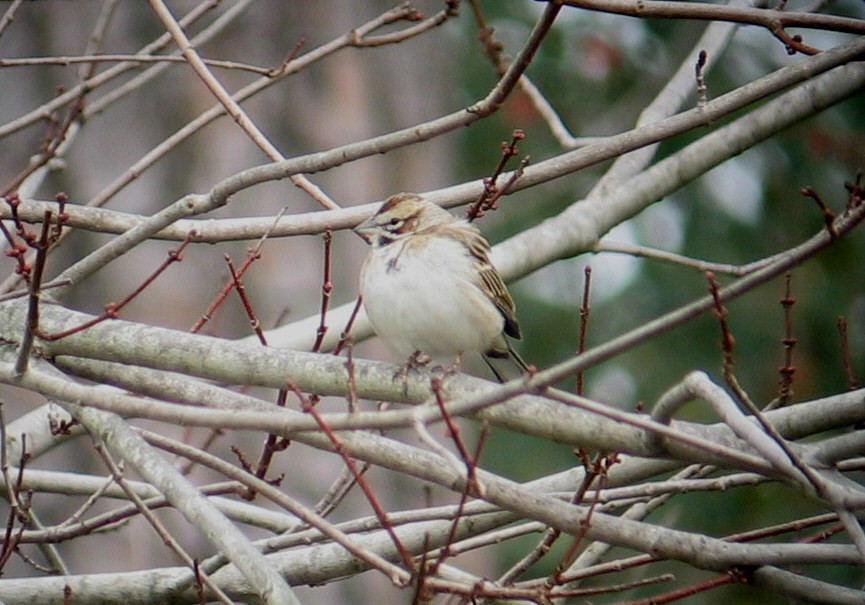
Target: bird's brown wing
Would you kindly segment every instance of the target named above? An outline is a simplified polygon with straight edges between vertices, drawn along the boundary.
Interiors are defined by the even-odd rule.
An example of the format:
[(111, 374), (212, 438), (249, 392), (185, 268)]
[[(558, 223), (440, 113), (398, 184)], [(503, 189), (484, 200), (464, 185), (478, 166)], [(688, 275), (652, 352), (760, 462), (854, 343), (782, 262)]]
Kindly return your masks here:
[(468, 246), (471, 254), (476, 260), (475, 264), (478, 272), (479, 281), (478, 285), (485, 291), (505, 320), (504, 332), (515, 339), (521, 339), (521, 332), (515, 312), (515, 305), (499, 273), (489, 261), (490, 245), (478, 230), (465, 224), (460, 224), (453, 227), (459, 229), (467, 236)]

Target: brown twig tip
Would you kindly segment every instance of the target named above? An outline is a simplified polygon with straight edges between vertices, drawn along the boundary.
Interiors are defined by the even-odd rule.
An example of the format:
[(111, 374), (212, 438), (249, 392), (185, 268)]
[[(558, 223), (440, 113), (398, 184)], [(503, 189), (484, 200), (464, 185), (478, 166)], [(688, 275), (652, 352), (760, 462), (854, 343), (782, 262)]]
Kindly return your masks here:
[(118, 318), (121, 310), (141, 294), (174, 263), (182, 261), (185, 248), (191, 243), (194, 232), (192, 230), (178, 248), (169, 250), (166, 259), (140, 284), (134, 290), (118, 303), (113, 301), (106, 304), (102, 315), (93, 318), (76, 327), (57, 333), (51, 334), (38, 331), (38, 336), (47, 341), (56, 341), (81, 332), (104, 321)]
[(353, 325), (362, 306), (362, 299), (359, 295), (358, 297), (344, 329), (336, 346), (333, 351), (333, 355), (337, 355), (345, 348), (351, 346), (352, 342), (351, 330)]
[(713, 312), (715, 316), (719, 321), (722, 334), (722, 338), (721, 343), (724, 354), (724, 364), (725, 368), (732, 368), (733, 364), (733, 352), (735, 348), (735, 339), (731, 332), (727, 321), (728, 311), (724, 305), (720, 295), (720, 285), (712, 272), (706, 272), (706, 278), (709, 284), (708, 288), (713, 300)]
[(784, 41), (786, 50), (789, 55), (800, 53), (808, 55), (815, 55), (822, 52), (818, 49), (810, 46), (803, 43), (803, 37), (798, 34), (791, 36), (782, 31), (778, 35), (781, 40)]
[(496, 202), (511, 190), (516, 182), (522, 175), (529, 162), (529, 156), (525, 156), (517, 168), (500, 187), (498, 181), (510, 159), (519, 155), (518, 142), (526, 138), (525, 132), (520, 129), (515, 129), (512, 133), (510, 142), (506, 141), (501, 141), (501, 155), (499, 161), (491, 175), (483, 179), (484, 188), (478, 199), (467, 208), (466, 213), (467, 220), (471, 222), (484, 216), (487, 211), (497, 209)]
[(51, 233), (49, 238), (50, 244), (56, 243), (61, 238), (63, 225), (69, 220), (69, 215), (66, 211), (66, 205), (68, 202), (68, 196), (63, 192), (58, 192), (55, 196), (55, 201), (57, 202), (58, 206), (57, 218), (54, 229)]
[(845, 188), (848, 192), (848, 198), (845, 210), (850, 211), (855, 209), (862, 205), (863, 201), (865, 201), (865, 187), (861, 185), (862, 171), (858, 171), (854, 182), (845, 182)]
[(704, 72), (708, 57), (706, 50), (701, 50), (700, 49), (695, 67), (697, 102), (697, 107), (701, 109), (705, 107), (708, 103), (707, 87), (705, 81), (705, 74)]
[(305, 43), (305, 38), (300, 38), (286, 55), (282, 62), (281, 67), (272, 69), (267, 73), (268, 77), (274, 77), (283, 74), (288, 70), (289, 66)]
[(835, 226), (834, 221), (836, 217), (834, 213), (829, 209), (820, 196), (813, 188), (807, 186), (800, 189), (802, 195), (811, 199), (817, 204), (821, 211), (825, 224), (830, 235), (835, 240), (839, 235)]
[(26, 252), (28, 248), (23, 244), (16, 242), (11, 245), (13, 246), (5, 251), (5, 255), (11, 257), (17, 257), (22, 254)]
[(512, 132), (512, 141), (510, 147), (516, 155), (516, 148), (515, 144), (520, 141), (526, 138), (525, 132), (521, 129), (514, 129)]

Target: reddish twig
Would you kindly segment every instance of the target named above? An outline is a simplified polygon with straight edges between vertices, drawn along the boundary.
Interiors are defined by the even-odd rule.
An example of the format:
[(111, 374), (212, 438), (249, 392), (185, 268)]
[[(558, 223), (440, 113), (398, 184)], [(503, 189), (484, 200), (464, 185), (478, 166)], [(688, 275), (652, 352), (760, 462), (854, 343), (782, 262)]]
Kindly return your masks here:
[(438, 569), (450, 555), (450, 548), (455, 539), (464, 508), (472, 492), (478, 495), (482, 495), (482, 487), (478, 481), (476, 470), (479, 457), (488, 432), (487, 424), (482, 425), (477, 445), (473, 454), (469, 452), (460, 434), (460, 430), (449, 413), (445, 404), (442, 391), (443, 383), (441, 377), (433, 376), (430, 381), (435, 400), (446, 426), (447, 432), (455, 444), (460, 455), (466, 466), (466, 478), (447, 538), (435, 562), (433, 562), (429, 570), (430, 575), (435, 575)]
[(236, 270), (229, 256), (226, 253), (225, 258), (231, 277), (233, 289), (237, 292), (252, 329), (258, 338), (260, 343), (264, 346), (268, 344), (260, 323), (248, 297), (240, 275)]
[[(3, 195), (8, 195), (17, 190), (26, 179), (37, 170), (48, 164), (57, 154), (59, 148), (66, 139), (73, 124), (83, 115), (85, 94), (90, 90), (84, 87), (76, 99), (68, 105), (64, 119), (60, 122), (53, 113), (48, 118), (48, 123), (45, 134), (41, 143), (39, 152), (18, 175), (16, 175), (5, 189)], [(95, 63), (90, 67), (95, 70)]]
[[(54, 229), (46, 235), (45, 228), (50, 222), (52, 213), (46, 210), (43, 216), (43, 226), (41, 235), (37, 236), (35, 232), (28, 229), (17, 213), (21, 202), (17, 192), (0, 199), (10, 208), (11, 220), (14, 226), (14, 233), (0, 220), (0, 232), (9, 244), (9, 248), (5, 251), (5, 255), (15, 260), (16, 264), (14, 273), (21, 276), (25, 282), (30, 282), (33, 268), (27, 261), (27, 249), (35, 249), (46, 248), (43, 254), (59, 239), (63, 224), (68, 220), (69, 216), (64, 209), (68, 199), (62, 191), (55, 196), (58, 205), (57, 218)], [(40, 262), (44, 263), (44, 257)]]
[(810, 536), (797, 540), (798, 543), (804, 543), (806, 544), (823, 542), (838, 534), (839, 534), (847, 530), (842, 522), (837, 522), (829, 527), (818, 532)]
[(618, 602), (616, 605), (660, 605), (676, 601), (725, 585), (735, 582), (742, 582), (746, 581), (746, 574), (736, 569), (710, 579), (659, 595), (636, 600)]
[(316, 334), (316, 338), (311, 352), (319, 352), (326, 333), (328, 329), (326, 322), (326, 317), (333, 288), (331, 277), (332, 251), (332, 244), (333, 238), (331, 229), (327, 228), (323, 234), (324, 250), (324, 272), (322, 286), (322, 296), (320, 310), (320, 322)]
[(747, 394), (738, 382), (734, 372), (735, 361), (734, 357), (735, 341), (727, 320), (728, 313), (720, 294), (720, 286), (712, 272), (706, 272), (706, 277), (709, 284), (708, 289), (713, 299), (713, 312), (718, 320), (721, 331), (721, 346), (723, 354), (722, 373), (725, 381), (738, 399), (750, 409), (756, 409)]
[(340, 338), (332, 354), (337, 355), (350, 343), (351, 339), (350, 333), (353, 325), (361, 308), (362, 303), (362, 299), (359, 295), (357, 300), (344, 329), (341, 333)]
[(524, 132), (519, 129), (515, 129), (512, 134), (512, 140), (508, 142), (502, 142), (502, 152), (498, 163), (491, 175), (483, 179), (483, 190), (476, 201), (469, 206), (466, 211), (467, 220), (471, 222), (484, 216), (485, 212), (496, 209), (496, 202), (512, 188), (515, 183), (521, 176), (529, 160), (528, 155), (524, 158), (508, 180), (500, 187), (498, 184), (498, 180), (510, 159), (520, 154), (516, 144), (525, 138)]
[(792, 275), (788, 272), (786, 279), (785, 295), (780, 302), (784, 310), (784, 336), (782, 340), (784, 351), (784, 365), (779, 370), (780, 375), (779, 388), (779, 405), (786, 405), (789, 401), (792, 395), (792, 388), (793, 378), (796, 370), (792, 362), (793, 350), (798, 341), (793, 335), (792, 320), (792, 309), (797, 301), (792, 295), (791, 290)]
[(253, 474), (253, 465), (247, 458), (243, 451), (238, 447), (234, 445), (230, 445), (230, 450), (236, 457), (242, 469), (249, 474)]
[[(114, 53), (110, 54), (97, 54), (8, 58), (0, 59), (0, 68), (52, 65), (66, 66), (87, 63), (135, 63), (139, 64), (162, 63), (177, 63), (186, 62), (185, 57), (174, 55), (152, 54), (127, 54)], [(280, 76), (286, 63), (292, 59), (298, 50), (289, 51), (288, 57), (285, 62), (278, 67), (261, 67), (235, 61), (219, 60), (202, 58), (203, 62), (209, 66), (227, 70), (238, 70), (271, 77)], [(303, 44), (303, 39), (295, 46), (296, 50)]]
[(583, 541), (585, 534), (591, 526), (591, 519), (599, 503), (599, 495), (607, 483), (609, 468), (618, 462), (618, 454), (599, 455), (593, 461), (583, 460), (585, 471), (583, 480), (571, 500), (572, 504), (579, 504), (584, 501), (586, 492), (593, 483), (598, 483), (595, 492), (595, 497), (589, 505), (585, 520), (581, 524), (580, 531), (575, 534), (565, 555), (561, 558), (554, 571), (547, 579), (545, 585), (550, 589), (555, 585), (561, 585), (563, 581), (563, 574), (573, 561), (579, 547)]
[(715, 309), (721, 325), (723, 346), (725, 354), (724, 369), (723, 374), (728, 385), (745, 408), (754, 418), (763, 431), (776, 443), (793, 466), (799, 471), (818, 495), (823, 496), (825, 491), (819, 476), (807, 465), (802, 461), (775, 427), (768, 422), (765, 416), (749, 397), (739, 384), (733, 372), (733, 353), (734, 341), (727, 325), (726, 318), (727, 312), (719, 294), (719, 287), (711, 273), (706, 273), (710, 283), (709, 289), (715, 304)]
[(28, 250), (28, 244), (33, 244), (36, 237), (26, 230), (23, 223), (18, 216), (17, 211), (20, 204), (20, 200), (17, 192), (1, 198), (9, 206), (16, 234), (20, 236), (23, 242), (17, 240), (15, 236), (7, 227), (4, 222), (0, 221), (0, 230), (9, 244), (9, 248), (5, 251), (5, 255), (16, 260), (15, 274), (20, 275), (27, 281), (29, 280), (31, 268), (26, 259), (26, 254)]
[(206, 601), (204, 587), (204, 577), (200, 568), (199, 561), (196, 557), (193, 561), (194, 585), (199, 602), (200, 605), (206, 605)]
[(848, 193), (848, 198), (845, 207), (846, 211), (851, 211), (859, 207), (865, 199), (865, 187), (861, 185), (862, 173), (863, 172), (859, 171), (854, 182), (845, 182), (844, 186)]
[(708, 289), (713, 299), (714, 306), (713, 313), (718, 320), (722, 332), (721, 345), (723, 357), (724, 374), (731, 372), (734, 364), (733, 352), (735, 345), (735, 340), (730, 331), (727, 320), (728, 312), (720, 296), (720, 285), (715, 278), (714, 274), (710, 272), (706, 272), (706, 278), (709, 284)]
[(50, 245), (49, 236), (51, 229), (50, 219), (52, 215), (51, 211), (45, 211), (43, 218), (42, 231), (38, 242), (35, 246), (36, 250), (36, 257), (29, 285), (27, 320), (24, 333), (18, 350), (14, 369), (16, 376), (22, 376), (28, 368), (30, 354), (35, 337), (39, 329), (39, 309), (41, 286), (47, 254)]
[(683, 19), (695, 19), (750, 24), (764, 27), (786, 45), (788, 51), (816, 54), (819, 50), (806, 45), (802, 41), (801, 36), (791, 36), (786, 33), (786, 28), (815, 28), (862, 34), (863, 24), (858, 19), (800, 11), (785, 12), (771, 8), (733, 7), (728, 5), (688, 2), (653, 0), (643, 0), (639, 2), (627, 0), (564, 0), (564, 4), (587, 9), (644, 18)]
[(833, 239), (838, 238), (838, 233), (834, 226), (835, 215), (827, 206), (816, 191), (810, 187), (803, 187), (800, 191), (801, 194), (815, 201), (821, 211), (827, 229)]
[[(257, 247), (249, 250), (244, 261), (236, 272), (236, 276), (233, 274), (231, 278), (225, 283), (201, 316), (189, 330), (193, 334), (199, 332), (207, 322), (211, 320), (216, 310), (224, 301), (237, 283), (236, 279), (240, 279), (252, 263), (261, 258), (260, 250)], [(225, 260), (228, 261), (227, 255)]]
[[(83, 536), (115, 529), (121, 526), (129, 519), (141, 513), (135, 504), (130, 503), (113, 510), (95, 515), (86, 519), (81, 519), (75, 516), (68, 518), (59, 524), (47, 530), (50, 536), (47, 540), (42, 532), (30, 532), (30, 537), (26, 533), (18, 544), (31, 543), (68, 541)], [(198, 489), (204, 495), (210, 496), (227, 495), (238, 495), (242, 493), (243, 487), (236, 485), (227, 485), (223, 482), (208, 486), (204, 486)], [(163, 496), (155, 496), (142, 500), (149, 509), (154, 510), (173, 507)], [(190, 462), (195, 465), (195, 460)]]
[(471, 0), (471, 5), (474, 16), (478, 26), (478, 32), (477, 36), (483, 47), (484, 53), (494, 65), (496, 73), (499, 77), (503, 75), (507, 69), (507, 63), (501, 54), (504, 49), (504, 45), (493, 37), (494, 32), (494, 28), (488, 25), (479, 4), (478, 0)]
[(63, 192), (58, 192), (55, 196), (55, 200), (58, 204), (57, 219), (54, 226), (54, 229), (50, 235), (49, 242), (52, 245), (61, 239), (63, 226), (69, 219), (69, 215), (66, 211), (66, 205), (68, 201), (68, 196)]
[(357, 484), (361, 489), (372, 508), (382, 528), (386, 531), (397, 550), (402, 561), (406, 568), (414, 574), (416, 571), (411, 553), (401, 542), (387, 516), (369, 484), (363, 476), (354, 461), (347, 453), (342, 443), (336, 435), (324, 421), (309, 398), (294, 384), (290, 383), (286, 386), (297, 396), (301, 403), (301, 409), (312, 416), (333, 447), (353, 476)]
[(821, 51), (804, 43), (803, 38), (800, 34), (789, 35), (785, 30), (780, 24), (769, 28), (771, 33), (779, 40), (783, 43), (788, 55), (794, 55), (800, 53), (807, 55), (815, 55), (820, 53)]
[[(260, 456), (254, 473), (257, 478), (265, 480), (266, 475), (275, 453), (285, 450), (291, 443), (289, 439), (273, 434), (268, 434)], [(288, 390), (284, 387), (279, 390), (277, 400), (277, 407), (285, 408), (287, 401)], [(271, 485), (279, 486), (284, 478), (283, 473), (278, 478), (268, 481)], [(249, 500), (253, 500), (255, 496), (255, 492), (249, 488), (243, 498)]]
[(412, 605), (423, 605), (430, 603), (434, 594), (433, 590), (429, 588), (426, 581), (427, 577), (434, 575), (435, 572), (428, 567), (429, 541), (429, 535), (424, 535), (424, 544), (422, 553), (418, 562), (418, 571), (415, 580), (415, 589), (411, 600)]
[[(281, 219), (288, 208), (283, 207), (277, 215), (269, 229), (263, 234), (254, 247), (247, 251), (247, 255), (243, 263), (237, 272), (238, 279), (243, 276), (252, 263), (260, 259), (262, 255), (261, 251), (265, 243)], [(230, 292), (235, 286), (236, 282), (234, 278), (227, 281), (202, 315), (190, 329), (190, 333), (197, 333), (212, 317), (216, 310), (224, 301)]]
[(182, 261), (184, 249), (192, 242), (196, 232), (192, 230), (178, 248), (169, 251), (166, 258), (160, 266), (125, 298), (119, 303), (106, 303), (104, 313), (76, 327), (54, 334), (46, 334), (40, 330), (37, 336), (48, 341), (55, 341), (83, 331), (106, 320), (117, 318), (121, 310), (145, 290), (149, 286), (173, 263)]
[[(30, 457), (26, 447), (26, 433), (21, 433), (21, 452), (16, 479), (12, 481), (8, 471), (6, 443), (5, 419), (0, 412), (0, 438), (2, 442), (0, 446), (0, 464), (3, 476), (7, 489), (7, 496), (9, 503), (9, 509), (2, 547), (0, 547), (0, 575), (13, 554), (19, 552), (18, 547), (25, 529), (30, 520), (29, 510), (32, 505), (32, 494), (22, 496), (24, 470)], [(14, 530), (16, 521), (19, 525), (17, 531)]]
[[(586, 266), (584, 270), (584, 277), (585, 275), (582, 302), (579, 311), (580, 321), (579, 328), (577, 354), (581, 354), (585, 351), (587, 331), (591, 307), (590, 308), (591, 276), (592, 271), (591, 266)], [(583, 392), (583, 381), (584, 373), (581, 369), (576, 375), (576, 385), (575, 392), (580, 396)]]
[(853, 368), (850, 352), (847, 325), (847, 320), (842, 316), (838, 316), (837, 323), (839, 334), (841, 356), (848, 389), (855, 390), (858, 385)]
[(456, 2), (448, 0), (445, 8), (428, 18), (407, 3), (402, 6), (404, 14), (396, 14), (395, 18), (391, 19), (386, 23), (392, 23), (398, 20), (415, 21), (415, 25), (391, 33), (374, 36), (368, 35), (355, 35), (351, 42), (354, 47), (371, 47), (397, 43), (401, 42), (442, 24), (449, 18), (458, 14), (455, 6)]
[(466, 463), (468, 474), (468, 483), (476, 495), (480, 495), (482, 491), (481, 487), (477, 482), (475, 475), (476, 459), (472, 458), (460, 434), (459, 428), (453, 420), (446, 407), (443, 395), (443, 382), (441, 376), (433, 375), (430, 380), (430, 386), (446, 427), (448, 436), (452, 439), (459, 453), (461, 458)]
[(291, 61), (295, 59), (300, 50), (306, 42), (305, 38), (299, 38), (293, 47), (288, 52), (284, 58), (279, 68), (273, 68), (267, 71), (265, 75), (276, 78), (283, 75), (289, 71)]
[(631, 591), (638, 588), (661, 583), (672, 582), (677, 578), (672, 574), (662, 574), (657, 576), (640, 579), (613, 585), (608, 585), (591, 588), (563, 589), (558, 589), (546, 596), (552, 599), (560, 599), (570, 597), (583, 597), (604, 594), (609, 594), (627, 591)]
[[(791, 532), (798, 532), (804, 529), (831, 522), (837, 521), (838, 517), (835, 513), (826, 513), (812, 517), (788, 522), (772, 526), (724, 536), (725, 541), (746, 543), (753, 541), (777, 536)], [(608, 562), (588, 568), (577, 570), (562, 576), (563, 580), (567, 582), (579, 581), (591, 577), (595, 577), (605, 574), (619, 572), (662, 560), (658, 557), (647, 554), (642, 554), (627, 558)], [(830, 532), (830, 528), (819, 533)]]
[[(539, 543), (527, 554), (500, 577), (496, 583), (503, 585), (513, 585), (515, 581), (536, 563), (550, 552), (552, 547), (562, 534), (561, 530), (548, 527)], [(598, 457), (595, 461), (590, 460), (588, 453), (578, 449), (577, 453), (583, 465), (585, 472), (583, 479), (570, 500), (571, 504), (580, 504), (583, 500), (587, 491), (599, 473), (602, 458)], [(540, 581), (540, 588), (547, 596), (553, 587), (564, 583), (561, 579), (565, 568), (560, 562), (553, 574)], [(574, 537), (566, 559), (570, 560), (577, 546), (583, 539)], [(584, 527), (588, 527), (588, 519)]]

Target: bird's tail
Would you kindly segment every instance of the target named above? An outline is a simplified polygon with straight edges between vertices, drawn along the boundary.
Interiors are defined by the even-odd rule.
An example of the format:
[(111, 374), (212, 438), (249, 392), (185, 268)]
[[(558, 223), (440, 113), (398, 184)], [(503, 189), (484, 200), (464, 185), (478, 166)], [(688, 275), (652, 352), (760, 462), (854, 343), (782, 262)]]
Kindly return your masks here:
[[(514, 348), (509, 339), (505, 338), (506, 350), (492, 350), (482, 355), (485, 362), (500, 383), (504, 383), (520, 375), (533, 373), (536, 369), (524, 360)], [(516, 374), (515, 376), (513, 371), (507, 372), (492, 360), (507, 359), (512, 360)]]

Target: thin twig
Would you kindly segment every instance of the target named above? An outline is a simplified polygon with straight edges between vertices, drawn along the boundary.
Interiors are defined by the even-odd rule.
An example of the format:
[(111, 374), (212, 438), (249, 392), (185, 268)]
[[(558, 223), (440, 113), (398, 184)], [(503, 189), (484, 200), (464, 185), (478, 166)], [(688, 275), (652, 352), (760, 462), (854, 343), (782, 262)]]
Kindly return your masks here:
[(800, 28), (821, 29), (861, 35), (865, 33), (865, 23), (860, 19), (832, 15), (758, 8), (660, 0), (562, 0), (566, 5), (599, 11), (647, 18), (693, 19), (730, 22), (762, 26), (777, 36), (785, 28)]
[[(582, 302), (579, 311), (579, 328), (577, 348), (577, 355), (582, 354), (586, 349), (586, 338), (591, 307), (590, 305), (591, 295), (591, 279), (592, 271), (591, 266), (587, 265), (584, 269), (584, 281)], [(583, 383), (584, 371), (579, 371), (576, 375), (576, 383), (575, 392), (578, 396), (583, 394)]]
[(341, 457), (345, 465), (349, 469), (358, 485), (364, 493), (366, 498), (380, 522), (392, 541), (404, 565), (412, 574), (416, 572), (412, 556), (399, 539), (394, 530), (392, 524), (388, 522), (387, 514), (378, 501), (378, 499), (356, 465), (355, 461), (347, 454), (342, 443), (333, 431), (323, 421), (314, 406), (310, 404), (307, 397), (292, 385), (288, 385), (302, 402), (303, 411), (311, 415), (316, 421), (332, 445), (337, 454)]
[(46, 341), (56, 341), (85, 330), (104, 321), (117, 318), (121, 310), (138, 296), (158, 278), (168, 267), (174, 263), (182, 261), (184, 251), (194, 236), (194, 232), (189, 234), (187, 238), (178, 248), (169, 250), (166, 258), (161, 265), (129, 294), (118, 303), (111, 302), (105, 305), (104, 313), (78, 326), (56, 333), (46, 333), (40, 330), (38, 334), (40, 338)]
[[(182, 28), (162, 0), (150, 0), (151, 7), (174, 39), (182, 54), (195, 72), (235, 122), (265, 154), (271, 161), (280, 161), (286, 159), (256, 125), (247, 114), (222, 85), (199, 55), (185, 34)], [(302, 175), (291, 175), (289, 178), (293, 184), (307, 193), (325, 208), (338, 209), (338, 205)]]
[[(159, 434), (147, 431), (141, 431), (142, 436), (157, 447), (196, 460), (199, 464), (213, 469), (231, 479), (238, 481), (287, 510), (292, 514), (320, 531), (360, 560), (381, 571), (397, 586), (405, 586), (410, 578), (409, 574), (368, 549), (359, 547), (347, 536), (317, 514), (264, 481), (253, 476), (215, 456), (206, 453)], [(221, 566), (224, 556), (217, 556), (202, 566), (206, 569)]]
[(466, 211), (467, 222), (471, 222), (484, 216), (487, 210), (496, 210), (496, 202), (504, 195), (510, 191), (528, 163), (528, 157), (524, 158), (519, 167), (502, 186), (498, 186), (498, 180), (510, 159), (520, 154), (516, 144), (525, 138), (524, 131), (517, 129), (512, 132), (512, 138), (510, 142), (502, 142), (500, 159), (490, 176), (483, 178), (484, 190), (476, 201), (469, 205)]
[(226, 253), (225, 260), (229, 271), (232, 284), (232, 289), (237, 293), (252, 330), (254, 334), (258, 337), (259, 341), (263, 346), (267, 346), (267, 340), (261, 328), (261, 324), (248, 297), (240, 275), (234, 266), (229, 256)]
[(0, 19), (0, 37), (4, 33), (6, 29), (15, 19), (15, 14), (23, 2), (23, 0), (13, 0)]
[(29, 281), (30, 291), (28, 302), (27, 320), (18, 351), (15, 366), (15, 374), (20, 377), (28, 368), (30, 355), (35, 336), (39, 331), (39, 310), (41, 287), (49, 245), (49, 234), (51, 230), (50, 218), (52, 212), (46, 211), (43, 222), (43, 226), (39, 240), (36, 246), (37, 253), (32, 274)]
[(799, 191), (802, 195), (811, 199), (817, 204), (821, 211), (826, 227), (833, 237), (837, 237), (837, 232), (834, 231), (833, 222), (835, 218), (835, 214), (829, 209), (820, 196), (812, 187), (804, 187)]
[(146, 505), (135, 490), (129, 486), (120, 467), (116, 463), (101, 442), (94, 440), (94, 448), (110, 472), (115, 482), (123, 488), (129, 498), (135, 505), (154, 530), (160, 537), (164, 545), (171, 549), (189, 568), (196, 572), (196, 581), (203, 581), (217, 599), (226, 605), (235, 605), (233, 601), (215, 584), (205, 574), (201, 573), (192, 557), (187, 553), (150, 509)]
[(780, 302), (784, 311), (784, 336), (782, 340), (784, 351), (784, 364), (779, 370), (780, 374), (778, 404), (783, 406), (788, 404), (792, 396), (792, 385), (796, 369), (793, 364), (793, 351), (798, 341), (793, 335), (793, 328), (792, 324), (793, 318), (792, 309), (797, 301), (792, 295), (791, 285), (792, 281), (792, 274), (787, 272), (785, 283), (785, 294)]
[[(186, 58), (176, 55), (132, 54), (94, 54), (92, 55), (66, 56), (34, 57), (0, 59), (0, 68), (21, 67), (40, 65), (59, 65), (64, 66), (85, 63), (126, 62), (133, 63), (183, 63), (187, 62)], [(269, 76), (273, 75), (273, 67), (260, 67), (239, 62), (201, 58), (207, 66), (230, 70), (239, 70)]]
[(332, 246), (333, 238), (331, 229), (326, 229), (323, 235), (324, 251), (324, 264), (323, 269), (324, 273), (321, 290), (320, 321), (316, 335), (316, 339), (312, 348), (312, 352), (319, 352), (324, 338), (328, 328), (326, 324), (326, 317), (333, 287), (331, 279), (332, 251)]
[(351, 342), (351, 329), (358, 315), (362, 306), (362, 299), (359, 295), (349, 316), (345, 327), (341, 333), (340, 338), (333, 351), (333, 355), (338, 355), (342, 349), (349, 345)]

